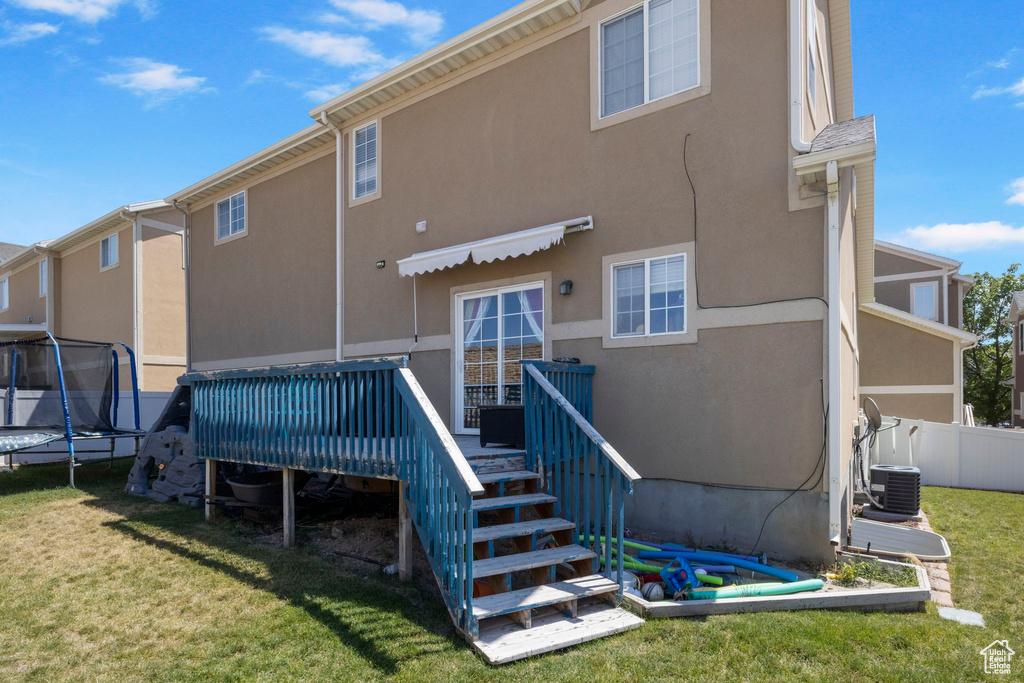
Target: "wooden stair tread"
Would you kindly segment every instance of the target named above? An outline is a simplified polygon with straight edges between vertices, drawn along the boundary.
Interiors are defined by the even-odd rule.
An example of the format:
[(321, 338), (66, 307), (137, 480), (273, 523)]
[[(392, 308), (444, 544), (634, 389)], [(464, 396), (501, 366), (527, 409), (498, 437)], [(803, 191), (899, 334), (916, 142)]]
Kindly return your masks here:
[(481, 527), (473, 529), (473, 543), (484, 542), (502, 539), (574, 529), (576, 525), (571, 521), (559, 518), (549, 518), (537, 520)]
[(522, 470), (517, 471), (497, 472), (478, 474), (477, 477), (481, 484), (487, 484), (519, 481), (536, 480), (541, 478), (539, 473)]
[(479, 498), (474, 500), (472, 507), (473, 511), (482, 511), (523, 506), (557, 502), (557, 498), (546, 494), (523, 494), (525, 495), (507, 496), (488, 498)]
[(568, 545), (530, 552), (513, 554), (499, 557), (474, 560), (473, 565), (473, 578), (482, 578), (540, 567), (554, 565), (575, 560), (593, 559), (597, 555), (592, 551), (577, 545)]
[(504, 664), (531, 656), (564, 648), (636, 628), (645, 623), (643, 619), (623, 609), (599, 603), (581, 606), (575, 619), (565, 618), (561, 612), (553, 610), (533, 618), (531, 628), (525, 629), (507, 619), (495, 620), (482, 626), (479, 638), (472, 642), (473, 647), (492, 665)]
[(478, 619), (482, 619), (524, 610), (537, 608), (587, 597), (618, 591), (618, 583), (599, 575), (593, 575), (584, 577), (507, 592), (473, 599), (473, 616)]

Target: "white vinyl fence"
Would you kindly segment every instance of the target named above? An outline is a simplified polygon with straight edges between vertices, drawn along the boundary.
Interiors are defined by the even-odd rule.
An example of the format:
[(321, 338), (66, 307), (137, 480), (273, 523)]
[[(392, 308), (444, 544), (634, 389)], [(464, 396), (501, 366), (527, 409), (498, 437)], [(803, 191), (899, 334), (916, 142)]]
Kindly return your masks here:
[[(908, 465), (920, 468), (923, 484), (936, 486), (1024, 492), (1024, 431), (984, 427), (968, 427), (956, 423), (946, 424), (904, 419), (898, 427), (879, 434), (871, 455), (871, 463)], [(894, 418), (885, 418), (886, 427), (896, 422)]]
[[(66, 441), (60, 440), (38, 448), (13, 454), (0, 454), (0, 466), (8, 466), (12, 464), (31, 464), (57, 462), (67, 458)], [(140, 396), (140, 425), (142, 430), (148, 430), (159, 418), (172, 392), (141, 391)], [(117, 427), (124, 429), (134, 429), (134, 414), (132, 391), (122, 391), (120, 394)], [(82, 461), (97, 458), (108, 458), (108, 454), (78, 454), (78, 450), (100, 450), (109, 448), (110, 440), (101, 438), (93, 440), (75, 440), (76, 460)], [(115, 456), (131, 455), (134, 451), (134, 439), (126, 438), (116, 440)], [(0, 405), (6, 410), (6, 392), (2, 392)]]

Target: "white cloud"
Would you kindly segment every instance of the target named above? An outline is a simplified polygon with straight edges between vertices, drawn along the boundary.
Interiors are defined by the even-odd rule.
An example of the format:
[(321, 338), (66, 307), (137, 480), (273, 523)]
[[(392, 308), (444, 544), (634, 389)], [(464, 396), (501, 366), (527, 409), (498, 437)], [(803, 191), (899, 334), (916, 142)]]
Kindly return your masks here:
[(128, 71), (101, 77), (100, 82), (123, 88), (147, 99), (147, 107), (155, 106), (174, 98), (187, 94), (212, 91), (212, 88), (205, 88), (206, 77), (187, 76), (183, 68), (175, 65), (157, 62), (144, 58), (134, 58), (121, 61)]
[(1014, 227), (998, 221), (958, 224), (940, 224), (933, 226), (920, 226), (909, 228), (898, 234), (894, 241), (924, 250), (939, 253), (952, 253), (989, 250), (1012, 247), (1024, 247), (1024, 227)]
[(129, 3), (135, 5), (144, 18), (151, 18), (155, 13), (155, 4), (153, 0), (7, 0), (12, 4), (26, 9), (46, 11), (73, 18), (89, 23), (94, 23), (112, 16), (120, 6)]
[(1021, 177), (1011, 182), (1011, 183), (1007, 189), (1011, 196), (1007, 200), (1006, 204), (1016, 204), (1024, 206), (1024, 177)]
[(45, 36), (54, 34), (59, 31), (59, 27), (46, 23), (15, 24), (8, 22), (4, 22), (4, 35), (0, 40), (0, 45), (13, 45), (28, 42)]
[[(331, 0), (331, 4), (336, 8), (346, 13), (359, 22), (367, 29), (379, 29), (385, 27), (395, 27), (405, 31), (412, 41), (419, 44), (430, 43), (442, 29), (444, 24), (443, 14), (435, 10), (410, 9), (401, 3), (388, 0)], [(333, 14), (323, 15), (322, 20), (349, 23), (349, 17)]]
[(1024, 96), (1024, 77), (1021, 80), (1009, 86), (1003, 87), (990, 87), (982, 85), (972, 94), (972, 99), (977, 99), (992, 96), (1003, 95)]
[(989, 62), (988, 65), (993, 68), (1000, 69), (1004, 69), (1008, 67), (1010, 63), (1007, 58), (1003, 58), (995, 62)]
[(334, 98), (347, 90), (349, 86), (347, 84), (340, 83), (336, 84), (328, 84), (316, 87), (305, 92), (305, 96), (309, 99), (317, 103), (322, 103)]
[(391, 63), (386, 59), (374, 49), (372, 42), (364, 36), (349, 36), (320, 31), (301, 31), (280, 27), (264, 27), (261, 32), (270, 40), (285, 46), (299, 54), (322, 61), (333, 66), (342, 67), (365, 66), (382, 66)]

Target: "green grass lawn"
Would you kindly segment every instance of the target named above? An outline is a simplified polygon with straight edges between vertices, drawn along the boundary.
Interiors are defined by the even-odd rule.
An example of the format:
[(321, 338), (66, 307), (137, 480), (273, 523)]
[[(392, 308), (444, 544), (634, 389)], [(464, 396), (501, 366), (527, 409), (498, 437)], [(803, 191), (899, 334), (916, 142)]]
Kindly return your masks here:
[(1024, 496), (931, 488), (925, 491), (925, 508), (933, 525), (951, 544), (954, 601), (961, 607), (982, 612), (990, 626), (983, 630), (941, 620), (931, 604), (927, 613), (899, 614), (811, 611), (652, 621), (632, 632), (497, 669), (486, 666), (455, 633), (441, 603), (424, 590), (397, 584), (371, 567), (360, 573), (302, 548), (288, 551), (259, 542), (251, 530), (225, 522), (206, 525), (199, 510), (132, 498), (122, 493), (129, 463), (121, 463), (111, 472), (91, 466), (78, 470), (79, 490), (67, 488), (65, 468), (34, 468), (0, 475), (0, 680), (373, 680), (382, 678), (452, 680), (664, 680), (668, 679), (733, 680), (784, 679), (854, 681), (897, 680), (943, 681), (984, 678), (979, 651), (994, 639), (1008, 639), (1018, 652), (1017, 675), (1024, 673), (1024, 601), (1016, 592), (1024, 576)]

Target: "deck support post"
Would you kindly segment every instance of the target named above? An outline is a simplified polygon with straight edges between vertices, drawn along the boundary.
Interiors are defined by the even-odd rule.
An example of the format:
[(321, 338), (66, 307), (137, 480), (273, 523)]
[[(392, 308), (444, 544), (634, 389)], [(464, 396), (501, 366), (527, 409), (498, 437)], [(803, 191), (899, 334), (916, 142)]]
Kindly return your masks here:
[(294, 470), (289, 468), (282, 469), (283, 483), (283, 543), (284, 547), (289, 548), (295, 546), (295, 502), (294, 479)]
[(208, 458), (205, 462), (205, 493), (204, 504), (205, 518), (208, 522), (213, 519), (215, 515), (215, 506), (212, 499), (216, 494), (216, 487), (217, 465), (216, 461)]
[(413, 577), (413, 561), (412, 557), (413, 529), (411, 516), (406, 502), (404, 482), (399, 482), (399, 552), (398, 573), (400, 581), (410, 581)]

